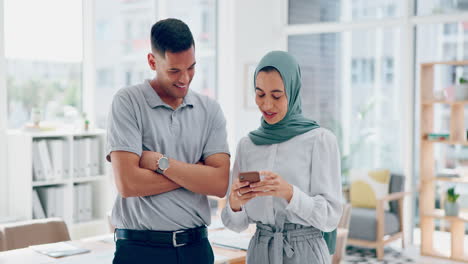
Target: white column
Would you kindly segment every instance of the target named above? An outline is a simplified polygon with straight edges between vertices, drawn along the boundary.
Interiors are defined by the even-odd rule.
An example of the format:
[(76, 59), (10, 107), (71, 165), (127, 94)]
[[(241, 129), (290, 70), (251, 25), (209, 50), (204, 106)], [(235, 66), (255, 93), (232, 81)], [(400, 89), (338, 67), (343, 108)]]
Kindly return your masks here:
[[(341, 120), (337, 120), (341, 123), (342, 144), (341, 155), (348, 155), (350, 151), (351, 134), (352, 104), (352, 81), (351, 77), (352, 73), (352, 31), (346, 31), (341, 33), (336, 33), (342, 35), (342, 41), (341, 46), (342, 50), (341, 67), (342, 76), (341, 95), (340, 99), (342, 108), (341, 111)], [(348, 0), (342, 2), (341, 10), (342, 18), (345, 20), (351, 20), (351, 2)], [(347, 182), (349, 185), (350, 181), (348, 174)]]
[(218, 0), (218, 23), (217, 36), (218, 56), (217, 70), (218, 74), (217, 81), (217, 99), (223, 110), (227, 122), (228, 142), (232, 157), (234, 157), (236, 148), (236, 105), (241, 105), (239, 102), (236, 104), (236, 98), (240, 88), (235, 85), (236, 74), (235, 69), (235, 38), (235, 18), (236, 6), (235, 1), (225, 0)]
[(156, 14), (157, 18), (155, 22), (153, 23), (155, 23), (160, 20), (168, 18), (168, 4), (167, 0), (158, 0), (156, 6), (157, 6), (157, 10)]
[[(401, 83), (405, 89), (399, 90), (405, 93), (398, 98), (404, 98), (403, 104), (404, 118), (402, 123), (404, 128), (403, 135), (400, 139), (400, 143), (402, 147), (403, 161), (403, 173), (406, 177), (405, 187), (407, 191), (416, 190), (418, 183), (416, 183), (414, 174), (415, 170), (415, 164), (418, 164), (414, 154), (415, 134), (415, 110), (419, 105), (415, 91), (420, 90), (415, 87), (414, 65), (415, 65), (414, 35), (415, 29), (411, 19), (414, 13), (414, 6), (413, 1), (408, 1), (402, 6), (404, 13), (404, 23), (400, 30), (401, 47), (399, 50), (400, 61), (396, 61), (394, 64), (395, 67), (401, 66), (400, 72), (394, 71), (396, 74), (401, 73)], [(406, 243), (413, 244), (414, 218), (414, 195), (410, 195), (405, 198), (404, 209), (404, 218), (403, 220), (405, 228), (404, 233)]]
[(8, 190), (7, 163), (6, 159), (7, 155), (7, 142), (6, 138), (7, 124), (7, 98), (6, 75), (6, 66), (5, 64), (6, 60), (5, 55), (4, 22), (4, 1), (0, 0), (0, 216), (4, 215), (8, 215)]
[(94, 54), (95, 44), (94, 38), (95, 26), (94, 1), (90, 0), (82, 0), (83, 45), (83, 62), (82, 101), (82, 111), (86, 113), (91, 127), (95, 127), (95, 82), (95, 58)]
[[(374, 52), (372, 60), (374, 61), (374, 76), (373, 99), (375, 102), (375, 106), (374, 110), (372, 114), (374, 118), (373, 124), (378, 124), (379, 120), (381, 120), (380, 111), (382, 99), (381, 91), (383, 83), (382, 78), (382, 61), (384, 53), (383, 49), (384, 37), (384, 28), (376, 28), (375, 33), (375, 41), (374, 39), (375, 47)], [(383, 146), (384, 145), (380, 143), (384, 141), (383, 140), (381, 134), (387, 132), (382, 130), (382, 127), (377, 127), (377, 132), (375, 136), (375, 142), (380, 142), (374, 145), (375, 149), (374, 155), (375, 155), (373, 166), (380, 167), (384, 161), (381, 159), (381, 155)], [(372, 34), (372, 30), (367, 33)]]

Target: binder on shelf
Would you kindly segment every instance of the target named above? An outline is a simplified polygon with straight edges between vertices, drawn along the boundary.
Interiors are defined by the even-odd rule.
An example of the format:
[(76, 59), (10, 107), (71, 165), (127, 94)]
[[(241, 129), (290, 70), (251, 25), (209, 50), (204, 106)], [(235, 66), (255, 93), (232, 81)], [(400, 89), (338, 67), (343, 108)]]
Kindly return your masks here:
[(77, 138), (73, 140), (74, 149), (74, 153), (73, 158), (74, 156), (73, 163), (74, 161), (73, 168), (73, 177), (76, 178), (81, 177), (81, 166), (82, 162), (81, 157), (81, 140)]
[(83, 222), (86, 221), (86, 199), (85, 188), (85, 184), (80, 184), (78, 185), (79, 199), (79, 207), (78, 205), (79, 213), (79, 217), (78, 215), (79, 222)]
[(36, 189), (33, 189), (33, 199), (32, 204), (33, 208), (33, 219), (41, 219), (46, 218), (45, 212), (43, 207)]
[(83, 222), (84, 220), (84, 204), (83, 199), (84, 201), (83, 189), (82, 184), (79, 184), (74, 187), (77, 188), (78, 196), (78, 207), (77, 205), (78, 210), (78, 214), (77, 219), (78, 217), (78, 222)]
[(53, 180), (55, 177), (53, 173), (49, 151), (46, 142), (46, 140), (38, 140), (37, 142), (39, 151), (39, 155), (41, 160), (43, 171), (44, 169), (45, 180)]
[(48, 140), (48, 145), (51, 155), (52, 161), (52, 165), (54, 172), (55, 178), (61, 179), (65, 178), (63, 176), (63, 140), (55, 139), (53, 140)]
[(45, 213), (47, 217), (55, 217), (55, 208), (54, 203), (55, 197), (55, 193), (53, 189), (55, 187), (39, 187), (41, 188), (37, 188), (37, 190), (40, 200), (41, 201), (44, 208)]
[(54, 186), (52, 187), (43, 187), (37, 188), (38, 194), (44, 208), (45, 213), (47, 217), (64, 217), (64, 206), (65, 186)]
[(74, 223), (78, 223), (80, 219), (79, 218), (79, 190), (78, 186), (80, 185), (74, 185), (73, 188), (73, 221)]
[(74, 193), (75, 203), (74, 201), (75, 208), (74, 213), (75, 217), (74, 218), (76, 223), (80, 223), (81, 222), (86, 221), (85, 210), (85, 194), (83, 188), (84, 190), (84, 184), (78, 184), (74, 185)]
[(94, 176), (100, 175), (101, 174), (99, 169), (100, 161), (99, 156), (100, 158), (100, 143), (99, 138), (95, 137), (93, 139), (92, 137), (91, 158), (92, 165), (91, 168), (91, 174)]
[(80, 164), (80, 177), (86, 177), (86, 147), (85, 138), (81, 138), (80, 141), (79, 146), (80, 144), (80, 152), (78, 157)]
[(56, 188), (54, 187), (47, 187), (49, 188), (45, 188), (47, 193), (48, 193), (47, 198), (48, 199), (46, 203), (47, 205), (48, 217), (55, 217), (59, 216), (57, 214), (56, 202), (57, 196)]
[(69, 143), (65, 141), (62, 146), (62, 151), (63, 155), (62, 159), (63, 163), (62, 162), (63, 170), (63, 178), (66, 179), (70, 178), (71, 174), (70, 167), (71, 169), (70, 149), (70, 145)]
[(92, 190), (92, 186), (89, 182), (88, 184), (83, 185), (84, 189), (84, 195), (85, 193), (84, 202), (84, 221), (91, 221), (92, 219), (92, 197), (93, 199)]
[(44, 170), (42, 166), (42, 163), (40, 155), (38, 143), (37, 141), (33, 141), (32, 146), (32, 150), (33, 170), (33, 180), (36, 181), (44, 181), (45, 179), (45, 175)]
[(59, 217), (63, 218), (64, 216), (64, 205), (65, 187), (63, 186), (59, 186), (55, 187), (55, 202), (56, 216)]
[(96, 176), (91, 174), (91, 170), (92, 166), (91, 157), (92, 147), (91, 149), (92, 143), (92, 138), (88, 137), (87, 138), (83, 138), (82, 142), (83, 150), (82, 154), (83, 156), (81, 157), (79, 157), (83, 159), (83, 168), (84, 176), (87, 177), (92, 176)]

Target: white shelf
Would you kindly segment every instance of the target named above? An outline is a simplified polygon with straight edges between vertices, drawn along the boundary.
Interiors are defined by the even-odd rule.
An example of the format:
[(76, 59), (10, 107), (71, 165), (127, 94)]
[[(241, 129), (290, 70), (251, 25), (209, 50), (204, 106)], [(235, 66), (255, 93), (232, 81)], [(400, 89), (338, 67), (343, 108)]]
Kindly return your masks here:
[(430, 105), (439, 104), (456, 105), (460, 105), (458, 104), (464, 105), (468, 105), (468, 100), (455, 101), (441, 100), (426, 100), (421, 103), (424, 105)]
[[(106, 222), (107, 213), (112, 207), (112, 187), (107, 173), (108, 167), (105, 157), (105, 150), (106, 134), (104, 130), (95, 130), (91, 131), (65, 131), (61, 132), (57, 131), (40, 132), (8, 131), (8, 171), (10, 195), (9, 205), (12, 216), (25, 220), (33, 218), (33, 191), (37, 189), (40, 201), (44, 209), (48, 206), (52, 206), (54, 212), (63, 218), (72, 233), (75, 238), (85, 235), (99, 234)], [(45, 181), (38, 181), (33, 179), (33, 150), (33, 143), (44, 139), (48, 145), (51, 139), (59, 139), (63, 141), (58, 149), (58, 157), (62, 157), (63, 166), (61, 172), (57, 172), (53, 169), (53, 174), (62, 173), (55, 179), (48, 179), (51, 175), (44, 174)], [(90, 208), (85, 210), (85, 214), (81, 215), (82, 222), (76, 222), (77, 208)], [(51, 195), (53, 196), (52, 205), (42, 201)], [(52, 166), (56, 159), (52, 158), (53, 152), (47, 144), (47, 148), (50, 152)], [(91, 173), (98, 174), (94, 176), (78, 177), (76, 176), (90, 175)], [(60, 187), (60, 189), (50, 189), (54, 187)], [(83, 156), (87, 153), (92, 153), (88, 156)], [(81, 189), (76, 189), (84, 185)]]
[(97, 176), (91, 176), (87, 177), (75, 178), (73, 179), (73, 183), (80, 183), (89, 182), (98, 181), (102, 181), (106, 179), (106, 175), (101, 175)]
[(436, 65), (448, 65), (463, 66), (467, 66), (468, 64), (468, 60), (466, 61), (443, 61), (431, 62), (421, 63), (421, 66), (424, 67), (432, 67)]
[(464, 141), (448, 140), (434, 140), (422, 139), (423, 142), (432, 143), (446, 144), (451, 145), (459, 145), (468, 146), (468, 141)]
[(68, 183), (68, 180), (54, 180), (52, 181), (33, 181), (32, 186), (35, 187), (47, 186), (54, 185), (64, 185)]
[(458, 216), (446, 216), (443, 209), (436, 209), (431, 213), (422, 215), (425, 217), (429, 217), (446, 220), (451, 221), (461, 221), (467, 223), (468, 223), (468, 212), (467, 212), (463, 210), (460, 211)]
[(78, 228), (80, 228), (84, 226), (92, 226), (97, 224), (101, 224), (105, 223), (105, 219), (103, 218), (94, 218), (88, 221), (78, 222), (74, 222), (74, 225)]
[(468, 176), (464, 176), (460, 177), (434, 177), (433, 180), (440, 181), (456, 183), (467, 183), (468, 185)]
[(12, 135), (29, 136), (33, 138), (49, 138), (66, 137), (73, 136), (77, 137), (84, 136), (94, 136), (105, 135), (105, 130), (99, 129), (93, 129), (95, 130), (85, 131), (40, 131), (36, 132), (32, 131), (12, 130), (8, 130), (8, 135)]
[[(460, 177), (455, 178), (443, 177), (437, 176), (436, 166), (434, 166), (435, 158), (435, 148), (433, 143), (442, 144), (467, 146), (465, 120), (466, 115), (465, 106), (468, 105), (468, 100), (434, 100), (434, 79), (438, 73), (434, 68), (435, 65), (468, 65), (468, 61), (443, 61), (441, 62), (431, 62), (421, 64), (420, 73), (420, 92), (421, 104), (420, 129), (421, 133), (420, 166), (420, 191), (419, 208), (421, 232), (421, 255), (424, 255), (453, 260), (468, 262), (466, 258), (467, 250), (466, 246), (464, 245), (465, 227), (468, 222), (468, 213), (464, 210), (460, 210), (459, 216), (446, 216), (443, 210), (435, 209), (435, 181), (442, 181), (456, 183), (468, 183), (468, 181), (466, 173), (459, 173)], [(438, 116), (436, 114), (436, 104), (448, 105), (450, 109), (447, 113), (449, 118), (449, 129), (450, 138), (443, 140), (428, 140), (426, 135), (433, 133)], [(435, 220), (441, 220), (450, 222), (450, 246), (447, 250), (439, 251), (440, 246), (434, 238)]]

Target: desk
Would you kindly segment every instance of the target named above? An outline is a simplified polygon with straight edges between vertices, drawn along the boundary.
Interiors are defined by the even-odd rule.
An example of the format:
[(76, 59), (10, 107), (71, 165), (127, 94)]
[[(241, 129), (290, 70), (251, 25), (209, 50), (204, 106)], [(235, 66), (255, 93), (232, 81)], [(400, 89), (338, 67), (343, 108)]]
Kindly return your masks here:
[[(98, 236), (80, 240), (70, 241), (71, 244), (91, 250), (90, 253), (76, 255), (56, 259), (36, 252), (29, 248), (25, 248), (1, 252), (0, 253), (0, 264), (50, 264), (54, 263), (63, 264), (111, 264), (115, 249), (115, 245), (113, 241), (113, 234), (108, 234), (106, 235)], [(214, 263), (216, 264), (226, 263), (233, 264), (241, 264), (245, 263), (246, 251), (240, 250), (234, 250), (213, 246), (213, 250), (216, 256), (223, 257)], [(338, 231), (338, 240), (347, 237), (347, 230), (339, 228)]]
[[(53, 258), (36, 252), (29, 248), (25, 248), (1, 252), (0, 253), (0, 264), (50, 264), (54, 263), (65, 264), (111, 264), (114, 255), (115, 245), (113, 242), (113, 234), (109, 234), (105, 235), (99, 236), (74, 241), (70, 241), (71, 244), (91, 250), (91, 252), (77, 255), (60, 258)], [(232, 250), (213, 246), (214, 254), (223, 258), (215, 262), (217, 264), (225, 263), (234, 264), (238, 264), (245, 263), (246, 252), (241, 250)], [(228, 261), (224, 261), (227, 257)]]

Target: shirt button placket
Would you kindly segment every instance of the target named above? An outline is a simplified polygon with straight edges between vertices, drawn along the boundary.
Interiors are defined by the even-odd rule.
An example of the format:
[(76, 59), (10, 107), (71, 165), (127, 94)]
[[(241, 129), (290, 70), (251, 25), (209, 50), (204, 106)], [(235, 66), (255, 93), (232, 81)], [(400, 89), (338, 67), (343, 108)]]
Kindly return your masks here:
[[(277, 156), (278, 144), (273, 144), (271, 147), (271, 154), (269, 162), (270, 163), (269, 166), (270, 171), (275, 172), (275, 167)], [(273, 223), (275, 223), (275, 214), (274, 201), (274, 197), (272, 196), (268, 196), (269, 199), (267, 200), (268, 204), (268, 208), (270, 208), (269, 213), (270, 211), (270, 221)]]
[(171, 133), (174, 134), (175, 130), (174, 132), (175, 127), (174, 129), (175, 117), (175, 111), (172, 111), (170, 118), (171, 123), (170, 124)]
[(177, 110), (176, 110), (172, 113), (171, 117), (172, 123), (172, 131), (173, 135), (178, 136), (179, 132), (180, 128), (179, 130), (179, 123), (176, 117), (176, 114)]

